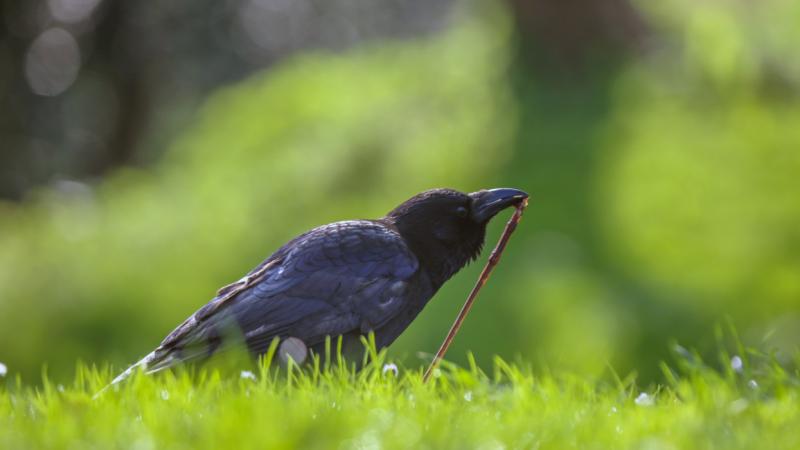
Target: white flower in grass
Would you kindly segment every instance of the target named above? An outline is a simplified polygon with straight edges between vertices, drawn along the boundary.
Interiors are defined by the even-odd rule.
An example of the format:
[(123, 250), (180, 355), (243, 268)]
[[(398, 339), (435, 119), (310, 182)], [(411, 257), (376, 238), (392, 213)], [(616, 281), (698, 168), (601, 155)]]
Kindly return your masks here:
[(0, 363), (0, 377), (4, 377), (7, 373), (7, 366), (1, 362)]
[(248, 380), (256, 381), (257, 379), (256, 375), (251, 371), (247, 370), (242, 370), (239, 376), (243, 379), (250, 379)]
[(732, 369), (737, 372), (742, 372), (743, 368), (743, 360), (737, 355), (736, 355), (731, 358), (731, 363), (730, 361), (731, 367)]
[(396, 364), (392, 363), (388, 363), (390, 364), (385, 364), (382, 369), (382, 375), (385, 375), (384, 376), (389, 372), (391, 372), (395, 377), (399, 375), (399, 370)]
[(655, 403), (653, 397), (648, 394), (643, 392), (635, 399), (635, 404), (639, 405), (640, 406), (651, 406)]

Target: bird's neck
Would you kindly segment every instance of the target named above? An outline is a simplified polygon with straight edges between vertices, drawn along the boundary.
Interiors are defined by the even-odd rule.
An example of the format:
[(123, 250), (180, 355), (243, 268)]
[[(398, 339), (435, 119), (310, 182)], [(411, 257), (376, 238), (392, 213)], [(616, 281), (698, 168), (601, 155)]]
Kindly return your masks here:
[(476, 237), (475, 242), (465, 242), (457, 246), (449, 246), (434, 240), (420, 240), (404, 236), (408, 246), (417, 257), (420, 264), (427, 274), (435, 290), (437, 290), (447, 281), (460, 270), (479, 255), (483, 244), (483, 236)]

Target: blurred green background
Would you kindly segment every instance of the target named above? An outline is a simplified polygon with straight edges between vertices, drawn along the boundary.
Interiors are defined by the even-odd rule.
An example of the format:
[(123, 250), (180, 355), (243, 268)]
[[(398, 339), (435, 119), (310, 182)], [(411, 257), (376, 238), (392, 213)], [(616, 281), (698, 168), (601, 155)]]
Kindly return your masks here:
[[(275, 0), (146, 2), (50, 0), (4, 3), (0, 53), (0, 356), (11, 372), (35, 379), (44, 364), (56, 378), (70, 375), (77, 360), (123, 366), (149, 351), (178, 323), (211, 298), (218, 287), (235, 280), (288, 239), (316, 225), (344, 219), (378, 217), (418, 191), (445, 186), (467, 191), (504, 186), (524, 189), (533, 196), (525, 218), (449, 354), (458, 363), (470, 349), (484, 365), (495, 355), (529, 361), (538, 368), (561, 368), (600, 377), (610, 368), (653, 381), (673, 339), (716, 355), (715, 325), (730, 319), (746, 343), (788, 358), (800, 343), (800, 25), (800, 3), (790, 0), (737, 1), (669, 0), (659, 2), (519, 0), (501, 2), (423, 1), (398, 2)], [(411, 367), (424, 363), (417, 352), (434, 353), (483, 264), (486, 254), (445, 286), (389, 353)], [(505, 217), (492, 224), (487, 241), (493, 246)]]

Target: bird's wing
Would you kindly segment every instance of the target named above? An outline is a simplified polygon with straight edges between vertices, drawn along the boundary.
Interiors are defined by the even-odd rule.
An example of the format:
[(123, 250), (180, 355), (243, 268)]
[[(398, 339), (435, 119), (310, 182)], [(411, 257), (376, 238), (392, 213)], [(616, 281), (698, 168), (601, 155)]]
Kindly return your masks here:
[(346, 221), (319, 227), (291, 241), (240, 281), (220, 290), (217, 297), (195, 313), (167, 337), (143, 365), (150, 371), (156, 371), (179, 362), (211, 354), (218, 348), (226, 327), (236, 325), (253, 353), (264, 353), (275, 337), (297, 336), (309, 347), (329, 336), (335, 336), (353, 331), (365, 332), (379, 327), (402, 309), (407, 289), (407, 282), (418, 269), (418, 261), (395, 231), (379, 223), (368, 221)]

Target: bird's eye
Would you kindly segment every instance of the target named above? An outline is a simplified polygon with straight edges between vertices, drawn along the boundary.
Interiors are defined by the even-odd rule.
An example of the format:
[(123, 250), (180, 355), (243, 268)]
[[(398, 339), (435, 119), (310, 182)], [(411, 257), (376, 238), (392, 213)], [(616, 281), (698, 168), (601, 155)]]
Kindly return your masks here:
[(456, 215), (461, 218), (466, 218), (468, 214), (468, 210), (467, 208), (463, 206), (459, 206), (456, 210)]

